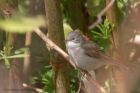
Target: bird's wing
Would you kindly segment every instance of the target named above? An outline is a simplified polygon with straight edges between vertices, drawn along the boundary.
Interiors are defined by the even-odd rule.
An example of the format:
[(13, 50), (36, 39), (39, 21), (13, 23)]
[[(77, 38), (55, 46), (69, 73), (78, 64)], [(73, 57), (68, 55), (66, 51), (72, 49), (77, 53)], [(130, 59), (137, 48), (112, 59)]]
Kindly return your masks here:
[(102, 52), (101, 50), (97, 45), (97, 44), (91, 41), (86, 41), (82, 46), (82, 47), (84, 51), (85, 55), (95, 58), (97, 58), (104, 61), (104, 62), (114, 65), (119, 66), (124, 68), (125, 67), (126, 69), (126, 66), (125, 66), (119, 62), (117, 61), (119, 60), (115, 60), (108, 55)]
[(88, 56), (96, 58), (100, 58), (100, 51), (101, 53), (100, 48), (96, 45), (98, 44), (93, 43), (95, 42), (90, 41), (86, 41), (81, 47), (83, 48), (85, 54)]
[(110, 56), (102, 52), (100, 48), (99, 48), (97, 44), (91, 41), (86, 41), (82, 46), (83, 49), (85, 54), (88, 56), (92, 57), (97, 58), (103, 59), (109, 61), (114, 61)]

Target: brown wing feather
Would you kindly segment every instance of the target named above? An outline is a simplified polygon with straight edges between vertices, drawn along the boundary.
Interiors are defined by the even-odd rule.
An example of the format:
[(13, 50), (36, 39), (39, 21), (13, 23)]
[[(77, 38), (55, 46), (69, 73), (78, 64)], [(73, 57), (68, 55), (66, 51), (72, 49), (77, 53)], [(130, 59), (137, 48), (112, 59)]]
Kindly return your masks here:
[(86, 51), (84, 51), (86, 55), (91, 56), (89, 57), (100, 58), (100, 52), (101, 52), (97, 45), (91, 41), (86, 41), (82, 46), (82, 48)]
[(126, 66), (121, 63), (117, 61), (119, 60), (115, 60), (109, 56), (104, 53), (101, 52), (101, 50), (97, 45), (97, 44), (91, 41), (86, 41), (82, 46), (82, 47), (84, 50), (85, 54), (91, 57), (98, 58), (102, 59), (100, 60), (105, 60), (103, 61), (109, 64), (115, 65), (123, 68), (128, 69), (127, 66)]

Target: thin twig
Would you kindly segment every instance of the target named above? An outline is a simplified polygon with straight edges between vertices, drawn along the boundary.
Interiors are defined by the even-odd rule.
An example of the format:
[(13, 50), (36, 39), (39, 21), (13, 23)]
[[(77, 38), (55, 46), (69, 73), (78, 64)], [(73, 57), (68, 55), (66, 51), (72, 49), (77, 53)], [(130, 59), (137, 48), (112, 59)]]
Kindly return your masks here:
[(97, 18), (96, 22), (95, 22), (87, 28), (90, 30), (92, 29), (100, 23), (102, 22), (102, 17), (113, 5), (115, 1), (116, 0), (111, 0), (109, 4), (107, 5), (106, 6), (97, 16)]
[(84, 77), (85, 78), (89, 81), (91, 81), (93, 85), (95, 85), (100, 92), (101, 93), (107, 93), (107, 91), (99, 84), (93, 79), (90, 73), (83, 71), (85, 72), (81, 72)]
[(42, 93), (44, 91), (42, 89), (36, 88), (25, 83), (23, 83), (22, 86), (26, 88), (32, 89), (38, 92), (38, 93)]
[(81, 80), (80, 79), (78, 91), (75, 93), (80, 93), (82, 84)]
[[(30, 66), (30, 57), (31, 55), (29, 50), (26, 50), (25, 55), (29, 55), (27, 56), (25, 56), (24, 59), (24, 66), (23, 71), (25, 80), (28, 79)], [(28, 32), (27, 34), (26, 32), (25, 45), (27, 47), (29, 47), (31, 44), (32, 32)]]
[(40, 38), (44, 40), (49, 47), (52, 48), (62, 55), (76, 70), (76, 65), (70, 58), (66, 52), (65, 52), (52, 41), (43, 33), (42, 32), (41, 30), (37, 28), (37, 29), (34, 30), (35, 33), (39, 36), (40, 36)]

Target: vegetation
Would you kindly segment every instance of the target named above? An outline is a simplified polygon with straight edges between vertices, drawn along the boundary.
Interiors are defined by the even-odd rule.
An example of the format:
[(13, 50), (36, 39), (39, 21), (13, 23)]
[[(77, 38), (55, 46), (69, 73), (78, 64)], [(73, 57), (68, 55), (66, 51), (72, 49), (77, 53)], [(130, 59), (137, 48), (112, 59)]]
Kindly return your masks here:
[[(34, 30), (38, 28), (47, 36), (49, 34), (49, 38), (65, 51), (66, 51), (64, 39), (69, 31), (77, 29), (77, 28), (81, 30), (83, 34), (87, 36), (92, 40), (97, 43), (104, 52), (111, 53), (108, 55), (112, 55), (113, 58), (121, 58), (122, 62), (125, 64), (133, 62), (137, 62), (139, 54), (139, 47), (137, 44), (127, 45), (128, 41), (134, 38), (138, 34), (139, 28), (138, 23), (139, 25), (138, 12), (136, 11), (140, 11), (139, 4), (139, 0), (116, 0), (112, 7), (105, 12), (102, 17), (102, 21), (93, 28), (89, 30), (89, 26), (96, 22), (98, 20), (97, 15), (113, 0), (1, 0), (0, 3), (0, 66), (4, 67), (0, 69), (0, 70), (6, 73), (3, 77), (1, 75), (0, 82), (5, 84), (4, 86), (0, 86), (5, 89), (21, 89), (36, 91), (36, 87), (44, 91), (41, 93), (76, 93), (80, 86), (79, 76), (79, 72), (71, 67), (61, 55), (56, 51), (50, 48), (47, 48), (43, 40), (40, 40), (39, 36), (35, 34)], [(105, 70), (104, 67), (96, 71), (97, 77), (97, 81), (101, 85), (107, 89), (108, 93), (137, 93), (140, 84), (136, 84), (135, 82), (139, 81), (140, 74), (139, 76), (137, 72), (133, 78), (133, 82), (129, 82), (130, 85), (124, 87), (126, 83), (129, 79), (125, 81), (117, 79), (121, 77), (125, 79), (129, 76), (121, 73), (123, 72), (117, 72), (118, 70), (113, 67)], [(22, 86), (23, 83), (27, 83), (29, 85), (26, 87)], [(2, 81), (1, 79), (7, 77), (8, 81)], [(131, 58), (130, 55), (135, 49), (135, 53)], [(135, 67), (136, 72), (140, 71)], [(10, 91), (7, 93), (15, 93)], [(134, 68), (131, 65), (130, 68)], [(31, 93), (30, 91), (28, 92), (26, 93)], [(130, 19), (130, 21), (126, 20)]]

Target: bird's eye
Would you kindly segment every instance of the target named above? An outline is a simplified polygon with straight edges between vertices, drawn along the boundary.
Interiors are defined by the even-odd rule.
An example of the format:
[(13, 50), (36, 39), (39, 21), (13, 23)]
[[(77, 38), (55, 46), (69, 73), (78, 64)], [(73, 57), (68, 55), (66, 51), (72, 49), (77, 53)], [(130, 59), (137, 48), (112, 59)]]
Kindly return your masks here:
[(76, 38), (71, 38), (71, 40), (74, 40)]

